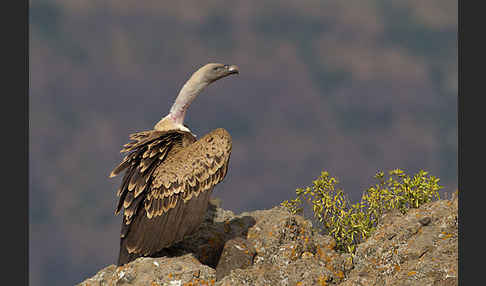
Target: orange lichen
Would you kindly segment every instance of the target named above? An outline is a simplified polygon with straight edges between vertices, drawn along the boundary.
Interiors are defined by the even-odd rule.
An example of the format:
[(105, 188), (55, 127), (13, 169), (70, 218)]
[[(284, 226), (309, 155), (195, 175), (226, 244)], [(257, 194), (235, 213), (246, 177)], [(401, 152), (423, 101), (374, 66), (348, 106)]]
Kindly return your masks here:
[(320, 247), (318, 245), (317, 247), (317, 251), (316, 252), (319, 258), (323, 258), (323, 253)]
[(325, 276), (319, 276), (318, 281), (316, 282), (318, 282), (320, 286), (326, 286), (327, 284), (326, 279), (327, 281), (327, 277)]
[(296, 255), (295, 247), (294, 249), (293, 247), (290, 255), (290, 258), (294, 258)]
[(208, 281), (200, 279), (195, 279), (183, 284), (183, 286), (205, 286), (214, 285), (214, 279), (210, 281)]
[(440, 233), (444, 235), (443, 236), (442, 239), (446, 239), (451, 237), (454, 235), (451, 233), (444, 232)]
[(324, 252), (320, 249), (318, 249), (318, 254), (320, 259), (325, 261), (327, 265), (328, 264), (330, 263), (332, 259), (328, 254)]
[(330, 249), (334, 249), (336, 245), (336, 241), (335, 240), (331, 240), (331, 242), (326, 246)]
[(336, 272), (335, 271), (335, 275), (339, 278), (341, 279), (344, 278), (344, 273), (340, 270)]
[(407, 273), (408, 276), (412, 276), (416, 274), (418, 272), (414, 271), (411, 271)]

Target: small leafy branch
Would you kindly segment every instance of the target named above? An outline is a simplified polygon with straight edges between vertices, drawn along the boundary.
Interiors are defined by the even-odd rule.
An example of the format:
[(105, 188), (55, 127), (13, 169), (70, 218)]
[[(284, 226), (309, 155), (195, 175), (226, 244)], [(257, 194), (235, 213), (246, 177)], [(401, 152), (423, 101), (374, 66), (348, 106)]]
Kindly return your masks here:
[(357, 244), (367, 239), (375, 229), (382, 214), (395, 208), (405, 214), (409, 208), (417, 208), (423, 204), (431, 201), (435, 198), (440, 199), (438, 191), (443, 187), (438, 185), (440, 179), (433, 176), (427, 176), (428, 172), (421, 170), (411, 178), (400, 169), (396, 169), (389, 172), (389, 177), (385, 179), (385, 174), (380, 171), (374, 176), (379, 182), (366, 190), (363, 194), (360, 202), (352, 205), (341, 189), (337, 189), (338, 180), (330, 176), (327, 171), (323, 171), (310, 187), (296, 189), (297, 197), (291, 201), (286, 200), (280, 204), (285, 207), (293, 214), (302, 213), (304, 200), (312, 206), (314, 216), (335, 239), (337, 248), (345, 252), (354, 253)]

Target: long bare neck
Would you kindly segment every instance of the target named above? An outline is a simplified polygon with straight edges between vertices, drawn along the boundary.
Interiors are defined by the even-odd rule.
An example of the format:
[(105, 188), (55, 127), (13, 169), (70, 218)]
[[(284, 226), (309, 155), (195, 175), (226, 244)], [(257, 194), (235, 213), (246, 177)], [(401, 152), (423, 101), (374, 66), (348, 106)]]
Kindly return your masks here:
[(169, 112), (168, 117), (172, 119), (177, 124), (183, 124), (184, 118), (187, 110), (189, 106), (192, 102), (197, 96), (207, 85), (207, 83), (195, 80), (194, 82), (192, 77), (182, 88), (179, 93), (176, 99)]
[(155, 130), (164, 130), (177, 129), (182, 130), (189, 131), (183, 124), (186, 112), (189, 106), (192, 102), (203, 89), (209, 84), (207, 81), (201, 80), (201, 75), (195, 72), (191, 77), (184, 85), (180, 91), (175, 101), (170, 110), (168, 115), (161, 119), (154, 127)]

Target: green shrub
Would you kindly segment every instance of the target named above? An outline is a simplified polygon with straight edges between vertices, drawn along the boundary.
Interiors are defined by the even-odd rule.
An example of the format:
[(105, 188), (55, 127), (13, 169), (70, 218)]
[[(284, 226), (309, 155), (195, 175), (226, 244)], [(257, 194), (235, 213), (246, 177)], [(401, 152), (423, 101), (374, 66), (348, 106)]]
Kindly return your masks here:
[(385, 174), (379, 170), (375, 176), (379, 183), (367, 189), (359, 202), (352, 205), (341, 189), (337, 189), (338, 180), (325, 171), (316, 179), (310, 187), (296, 189), (297, 198), (289, 201), (284, 201), (281, 205), (285, 207), (293, 214), (303, 213), (303, 201), (308, 202), (312, 209), (314, 216), (335, 239), (339, 250), (346, 252), (353, 253), (357, 244), (367, 239), (376, 227), (379, 219), (384, 212), (394, 209), (404, 213), (410, 208), (417, 208), (421, 205), (430, 201), (434, 198), (440, 199), (438, 191), (443, 187), (438, 185), (439, 179), (432, 176), (427, 176), (428, 172), (421, 170), (411, 178), (398, 168), (389, 172), (389, 178), (385, 179)]

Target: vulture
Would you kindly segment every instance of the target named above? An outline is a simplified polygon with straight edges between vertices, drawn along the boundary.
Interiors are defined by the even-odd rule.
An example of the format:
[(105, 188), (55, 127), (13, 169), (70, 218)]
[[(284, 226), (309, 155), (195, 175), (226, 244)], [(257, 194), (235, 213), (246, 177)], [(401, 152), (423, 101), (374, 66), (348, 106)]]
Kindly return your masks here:
[(183, 86), (168, 114), (155, 124), (153, 130), (142, 131), (129, 135), (130, 142), (124, 145), (120, 153), (127, 154), (118, 166), (114, 168), (109, 177), (113, 177), (125, 170), (121, 184), (117, 192), (119, 199), (115, 211), (115, 216), (123, 210), (120, 240), (120, 247), (117, 265), (123, 265), (139, 257), (152, 255), (167, 247), (182, 240), (185, 236), (194, 232), (202, 222), (208, 206), (209, 197), (214, 186), (223, 180), (227, 172), (232, 145), (231, 137), (225, 129), (219, 128), (214, 130), (197, 140), (195, 135), (183, 124), (186, 111), (191, 103), (203, 89), (213, 82), (230, 75), (239, 73), (238, 66), (216, 63), (209, 63), (198, 69)]

